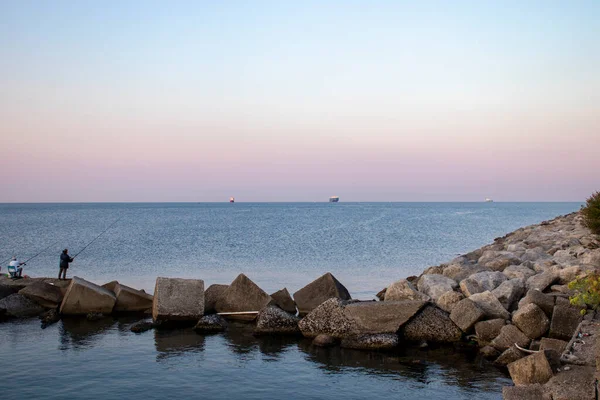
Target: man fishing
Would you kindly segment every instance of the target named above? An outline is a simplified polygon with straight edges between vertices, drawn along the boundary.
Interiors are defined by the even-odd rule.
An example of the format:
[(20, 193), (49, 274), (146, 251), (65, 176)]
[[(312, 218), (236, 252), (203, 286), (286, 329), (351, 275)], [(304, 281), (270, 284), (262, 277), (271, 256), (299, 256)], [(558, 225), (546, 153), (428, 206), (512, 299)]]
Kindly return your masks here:
[(25, 263), (18, 260), (16, 256), (13, 256), (9, 264), (8, 271), (11, 276), (15, 278), (20, 278), (22, 277), (22, 273), (23, 267), (21, 266), (26, 264)]
[(63, 277), (62, 279), (66, 281), (66, 273), (70, 263), (74, 261), (74, 258), (69, 256), (68, 253), (68, 249), (64, 249), (61, 255), (60, 256), (60, 267), (58, 279), (61, 280), (61, 278), (61, 273)]

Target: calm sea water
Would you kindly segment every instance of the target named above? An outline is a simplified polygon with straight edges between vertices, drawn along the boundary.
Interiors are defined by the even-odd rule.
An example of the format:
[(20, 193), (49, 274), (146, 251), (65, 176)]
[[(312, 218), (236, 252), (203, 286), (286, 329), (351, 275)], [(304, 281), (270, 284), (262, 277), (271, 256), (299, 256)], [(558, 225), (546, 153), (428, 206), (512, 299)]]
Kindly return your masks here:
[[(116, 279), (127, 284), (152, 291), (156, 276), (202, 278), (206, 284), (231, 282), (242, 271), (268, 292), (286, 287), (293, 292), (329, 270), (345, 284), (355, 298), (372, 298), (375, 293), (392, 281), (421, 272), (424, 267), (447, 261), (457, 254), (475, 249), (514, 229), (579, 209), (579, 203), (414, 203), (262, 204), (227, 204), (0, 204), (0, 257), (8, 258), (15, 253), (25, 260), (50, 245), (49, 249), (28, 263), (26, 273), (32, 276), (56, 276), (60, 250), (67, 246), (73, 255), (118, 219), (110, 229), (78, 256), (69, 273), (100, 283)], [(264, 399), (269, 398), (303, 399), (396, 397), (442, 399), (501, 398), (501, 387), (511, 383), (504, 373), (463, 352), (448, 348), (426, 351), (402, 350), (393, 354), (313, 348), (308, 341), (293, 339), (254, 338), (246, 326), (213, 336), (200, 336), (189, 330), (133, 334), (127, 329), (136, 320), (108, 318), (94, 323), (67, 319), (42, 331), (36, 319), (0, 324), (0, 370), (2, 374), (1, 399), (34, 398), (147, 398), (183, 397)]]

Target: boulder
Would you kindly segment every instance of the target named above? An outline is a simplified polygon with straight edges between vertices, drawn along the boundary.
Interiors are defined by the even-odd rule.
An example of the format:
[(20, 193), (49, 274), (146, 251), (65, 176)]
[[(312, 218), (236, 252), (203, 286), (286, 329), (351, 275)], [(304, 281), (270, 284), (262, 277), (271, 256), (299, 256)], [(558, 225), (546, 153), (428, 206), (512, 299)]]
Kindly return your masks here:
[(481, 321), (475, 324), (475, 330), (478, 342), (480, 346), (489, 344), (495, 338), (499, 335), (502, 328), (506, 322), (504, 319), (491, 319), (493, 320)]
[(156, 281), (153, 301), (152, 314), (154, 321), (191, 321), (200, 319), (204, 313), (204, 281), (196, 279), (168, 278), (162, 277), (158, 277)]
[(115, 293), (116, 289), (116, 287), (119, 283), (118, 281), (114, 280), (115, 281), (111, 281), (101, 286), (104, 288), (114, 293)]
[(558, 273), (554, 270), (548, 270), (533, 276), (527, 279), (526, 284), (528, 290), (535, 289), (543, 292), (545, 290), (554, 283), (558, 280)]
[(500, 354), (498, 350), (493, 347), (488, 345), (488, 346), (481, 347), (479, 351), (482, 356), (487, 359), (493, 359), (497, 358)]
[(222, 295), (228, 287), (228, 285), (217, 284), (213, 284), (208, 287), (205, 291), (204, 296), (205, 302), (205, 306), (204, 313), (207, 315), (216, 313), (215, 306), (217, 302)]
[(545, 313), (549, 317), (551, 317), (553, 312), (555, 302), (554, 297), (543, 293), (541, 291), (532, 289), (528, 291), (525, 297), (519, 301), (518, 307), (520, 308), (526, 305), (531, 303), (535, 304), (541, 308)]
[(493, 271), (502, 271), (508, 266), (521, 263), (521, 260), (514, 254), (510, 252), (506, 251), (500, 251), (486, 250), (478, 260), (478, 264), (484, 267), (488, 268)]
[(530, 268), (523, 265), (512, 265), (508, 267), (503, 271), (505, 276), (509, 279), (515, 279), (517, 278), (526, 281), (529, 277), (533, 276), (537, 273)]
[(139, 321), (131, 325), (130, 330), (131, 332), (136, 333), (142, 333), (152, 329), (155, 327), (155, 323), (153, 321), (143, 320), (144, 321)]
[(426, 302), (416, 300), (390, 301), (386, 301), (382, 302), (375, 302), (371, 301), (363, 302), (355, 302), (345, 305), (345, 311), (346, 315), (352, 322), (352, 329), (355, 333), (360, 335), (364, 334), (397, 333), (400, 328), (408, 321), (412, 318), (425, 306)]
[(412, 341), (422, 341), (442, 343), (448, 343), (460, 341), (462, 334), (461, 330), (452, 321), (446, 312), (432, 305), (427, 305), (423, 310), (402, 327), (402, 335), (405, 340)]
[(260, 311), (257, 317), (257, 321), (254, 333), (256, 335), (297, 335), (301, 334), (300, 330), (298, 326), (299, 318), (287, 312), (276, 306), (271, 305)]
[(153, 305), (153, 296), (141, 291), (119, 283), (117, 283), (114, 288), (114, 293), (116, 298), (116, 302), (113, 311), (118, 312), (139, 312), (151, 309)]
[(541, 339), (540, 348), (540, 350), (544, 350), (551, 349), (555, 350), (558, 354), (562, 354), (565, 350), (568, 344), (566, 341), (557, 339), (547, 338), (545, 337)]
[(198, 322), (193, 329), (198, 333), (202, 334), (205, 333), (214, 333), (221, 332), (226, 330), (228, 326), (228, 322), (222, 317), (217, 314), (208, 314), (200, 318)]
[(500, 318), (505, 319), (510, 319), (510, 314), (503, 306), (495, 296), (489, 291), (484, 292), (475, 294), (469, 297), (469, 299), (477, 304), (484, 312), (486, 317), (490, 319)]
[(454, 306), (464, 298), (464, 294), (454, 291), (448, 291), (440, 296), (436, 303), (438, 307), (447, 312), (451, 313)]
[[(244, 274), (240, 274), (222, 294), (216, 303), (215, 308), (218, 313), (236, 313), (252, 311), (259, 311), (268, 305), (274, 303), (273, 299)], [(244, 314), (234, 315), (226, 315), (226, 319), (253, 320), (257, 315)]]
[[(345, 302), (337, 298), (331, 298), (318, 306), (301, 320), (298, 325), (302, 333), (305, 337), (314, 338), (323, 334), (337, 338), (341, 338), (348, 335), (352, 332), (354, 322), (345, 314)], [(385, 304), (385, 302), (379, 302), (376, 304)]]
[(576, 279), (585, 275), (585, 270), (579, 265), (574, 265), (572, 266), (566, 267), (558, 271), (558, 283), (565, 285)]
[(540, 307), (532, 303), (530, 303), (519, 309), (514, 314), (512, 320), (515, 326), (516, 326), (531, 339), (536, 339), (542, 336), (547, 332), (551, 322)]
[(398, 335), (394, 334), (367, 334), (364, 335), (348, 337), (341, 340), (341, 347), (346, 348), (362, 350), (388, 350), (397, 347), (399, 343)]
[(387, 288), (385, 288), (376, 294), (376, 296), (380, 302), (385, 300), (385, 294), (387, 290)]
[(342, 300), (350, 300), (351, 297), (347, 289), (330, 273), (327, 273), (322, 276), (298, 291), (294, 293), (294, 299), (298, 308), (300, 315), (304, 315), (313, 310), (328, 299), (335, 298)]
[(48, 326), (57, 322), (60, 320), (60, 315), (56, 309), (55, 307), (54, 309), (50, 309), (45, 312), (41, 315), (39, 317), (41, 321), (42, 325), (42, 329), (44, 329)]
[(439, 274), (429, 274), (427, 275), (423, 275), (419, 280), (417, 286), (419, 291), (431, 297), (435, 302), (439, 299), (441, 295), (448, 291), (452, 291), (458, 287), (457, 282), (452, 279)]
[(532, 384), (534, 385), (518, 386), (509, 386), (503, 387), (502, 393), (503, 397), (503, 400), (552, 400), (552, 398), (549, 394), (545, 393), (543, 386), (539, 384)]
[(536, 248), (527, 249), (520, 257), (521, 260), (525, 262), (525, 261), (529, 261), (533, 262), (537, 261), (541, 259), (547, 259), (551, 257), (542, 247), (534, 247)]
[(454, 307), (450, 315), (450, 319), (464, 332), (467, 333), (471, 331), (475, 324), (483, 318), (486, 314), (474, 302), (467, 298), (457, 303)]
[(313, 339), (312, 343), (314, 346), (323, 347), (331, 347), (336, 345), (338, 341), (339, 340), (334, 337), (329, 335), (323, 334), (317, 336)]
[(525, 285), (522, 279), (517, 278), (505, 281), (492, 291), (492, 294), (498, 299), (505, 309), (510, 310), (514, 309), (516, 306), (518, 301), (522, 298), (525, 293)]
[(553, 372), (544, 352), (539, 352), (523, 358), (512, 363), (508, 364), (509, 373), (515, 385), (528, 385), (537, 383), (542, 384), (546, 383), (553, 376)]
[(429, 301), (432, 299), (428, 296), (418, 291), (409, 281), (403, 279), (398, 281), (391, 284), (387, 289), (385, 295), (385, 301), (415, 300)]
[(270, 295), (273, 300), (278, 307), (287, 312), (295, 315), (297, 312), (296, 305), (290, 294), (287, 289), (288, 288), (284, 288)]
[(94, 313), (111, 314), (116, 301), (114, 293), (100, 286), (77, 277), (73, 277), (70, 284), (67, 289), (60, 308), (60, 313), (67, 315), (85, 315), (89, 313)]
[(459, 282), (463, 280), (476, 273), (487, 270), (486, 268), (478, 265), (464, 264), (449, 264), (443, 271), (443, 275), (456, 281)]
[(588, 251), (581, 255), (580, 260), (581, 264), (587, 264), (592, 265), (596, 267), (600, 267), (600, 249), (594, 249), (596, 250), (592, 250)]
[(491, 341), (491, 345), (497, 349), (503, 351), (516, 344), (523, 348), (528, 348), (530, 341), (530, 339), (514, 325), (504, 325), (501, 329), (499, 335)]
[(582, 316), (577, 308), (562, 306), (555, 306), (553, 312), (550, 326), (549, 337), (551, 338), (569, 341), (575, 332), (582, 319)]
[(24, 296), (18, 293), (16, 294), (12, 294), (0, 300), (0, 310), (6, 310), (2, 312), (7, 317), (23, 318), (28, 317), (37, 316), (44, 312), (44, 308), (35, 302)]
[(555, 375), (544, 385), (544, 390), (556, 400), (582, 400), (597, 399), (597, 395), (596, 390), (597, 386), (595, 372), (595, 368), (591, 366), (585, 366), (571, 365), (566, 369)]
[(58, 307), (61, 303), (63, 298), (63, 294), (60, 287), (44, 282), (35, 282), (35, 283), (27, 286), (19, 291), (20, 294), (32, 300), (45, 308), (54, 309)]
[(2, 299), (11, 295), (14, 294), (18, 293), (21, 288), (6, 285), (0, 284), (0, 299)]
[(494, 271), (484, 271), (472, 275), (460, 282), (460, 290), (468, 297), (474, 294), (486, 291), (491, 291), (499, 286), (503, 282), (507, 280), (507, 277), (502, 272)]
[(494, 362), (495, 365), (506, 366), (511, 363), (520, 359), (528, 355), (528, 354), (520, 350), (514, 345), (504, 351)]

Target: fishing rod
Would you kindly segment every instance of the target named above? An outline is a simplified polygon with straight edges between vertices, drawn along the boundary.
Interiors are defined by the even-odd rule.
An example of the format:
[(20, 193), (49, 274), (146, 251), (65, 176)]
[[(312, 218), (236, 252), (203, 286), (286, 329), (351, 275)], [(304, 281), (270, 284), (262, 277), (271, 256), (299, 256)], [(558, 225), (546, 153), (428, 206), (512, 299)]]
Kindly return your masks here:
[(47, 250), (51, 247), (58, 243), (58, 241), (54, 242), (52, 244), (45, 248), (41, 251), (28, 259), (27, 260), (22, 263), (25, 264), (31, 260), (35, 258)]
[(84, 250), (99, 238), (113, 226), (123, 218), (124, 217), (120, 217), (97, 236), (90, 242), (85, 246), (77, 253), (72, 257), (73, 259), (83, 252)]

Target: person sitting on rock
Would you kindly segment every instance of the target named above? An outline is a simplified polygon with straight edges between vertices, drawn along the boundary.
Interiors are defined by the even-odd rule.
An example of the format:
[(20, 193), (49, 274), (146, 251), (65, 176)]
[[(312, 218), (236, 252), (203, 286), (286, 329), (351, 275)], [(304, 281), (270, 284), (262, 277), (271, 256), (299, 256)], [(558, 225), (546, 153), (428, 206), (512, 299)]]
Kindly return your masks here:
[(9, 264), (8, 271), (10, 276), (14, 278), (21, 278), (22, 276), (22, 272), (23, 268), (22, 265), (25, 265), (25, 262), (20, 262), (17, 258), (16, 256), (13, 256)]

